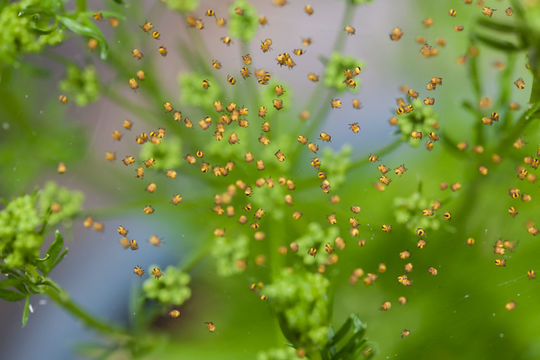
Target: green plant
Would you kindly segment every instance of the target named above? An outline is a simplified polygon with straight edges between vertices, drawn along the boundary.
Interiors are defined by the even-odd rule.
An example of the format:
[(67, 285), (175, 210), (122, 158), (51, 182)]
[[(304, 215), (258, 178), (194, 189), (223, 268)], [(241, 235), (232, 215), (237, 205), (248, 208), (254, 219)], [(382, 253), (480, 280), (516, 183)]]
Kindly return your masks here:
[[(67, 13), (62, 2), (17, 2), (1, 7), (0, 22), (14, 27), (21, 35), (4, 33), (8, 40), (0, 52), (7, 73), (13, 65), (24, 64), (24, 55), (61, 42), (69, 31), (100, 44), (100, 58), (117, 77), (102, 83), (91, 60), (82, 67), (52, 51), (46, 56), (66, 66), (67, 76), (59, 88), (80, 107), (105, 97), (133, 115), (144, 129), (130, 149), (134, 162), (110, 159), (118, 166), (107, 168), (122, 185), (126, 203), (111, 208), (81, 211), (82, 196), (49, 183), (40, 192), (15, 198), (0, 213), (0, 265), (5, 277), (0, 284), (0, 297), (12, 301), (26, 300), (22, 324), (26, 324), (30, 294), (43, 294), (113, 342), (114, 353), (133, 357), (158, 356), (166, 339), (151, 328), (160, 316), (185, 304), (201, 290), (193, 274), (196, 266), (209, 266), (222, 279), (231, 278), (254, 291), (259, 301), (256, 309), (268, 308), (276, 322), (273, 349), (257, 352), (259, 360), (305, 358), (327, 360), (370, 358), (376, 355), (375, 346), (366, 340), (367, 325), (375, 322), (366, 307), (381, 296), (396, 298), (401, 305), (406, 304), (410, 285), (429, 290), (433, 276), (455, 272), (466, 282), (471, 276), (454, 257), (482, 237), (485, 226), (474, 214), (517, 207), (522, 215), (508, 226), (520, 236), (536, 236), (534, 194), (539, 151), (536, 147), (540, 114), (540, 81), (538, 3), (511, 1), (515, 17), (502, 20), (475, 12), (462, 41), (467, 47), (467, 55), (458, 59), (466, 68), (473, 94), (464, 98), (462, 109), (456, 110), (457, 93), (430, 103), (431, 93), (406, 89), (396, 108), (387, 115), (396, 130), (389, 143), (358, 157), (348, 145), (337, 151), (326, 145), (335, 127), (324, 122), (334, 107), (330, 103), (362, 88), (364, 62), (344, 53), (347, 33), (342, 28), (352, 23), (357, 6), (371, 1), (345, 1), (339, 32), (328, 55), (317, 57), (326, 69), (303, 108), (294, 87), (280, 80), (300, 62), (301, 56), (280, 51), (252, 53), (254, 64), (237, 61), (252, 74), (244, 79), (210, 66), (212, 60), (200, 33), (207, 19), (196, 1), (164, 1), (185, 22), (188, 40), (178, 40), (178, 50), (188, 67), (177, 76), (179, 95), (169, 94), (159, 76), (162, 65), (151, 36), (133, 36), (128, 24), (147, 21), (139, 8), (115, 4), (101, 15), (123, 21), (107, 41), (83, 1), (77, 1), (75, 10)], [(141, 215), (184, 221), (196, 231), (188, 252), (177, 265), (161, 269), (159, 264), (145, 264), (134, 273), (146, 279), (134, 289), (129, 313), (136, 314), (127, 328), (117, 327), (84, 312), (47, 274), (64, 257), (63, 238), (59, 231), (43, 257), (38, 254), (51, 227), (78, 218), (99, 218), (134, 209)], [(229, 7), (229, 33), (243, 56), (263, 24), (253, 3), (238, 0)], [(483, 64), (486, 51), (496, 51), (506, 58), (506, 68), (500, 73), (495, 101), (486, 98)], [(504, 265), (517, 244), (509, 240), (491, 239), (482, 248), (494, 247), (496, 258), (475, 249), (478, 260)], [(529, 96), (522, 111), (511, 100), (517, 60), (527, 53), (527, 69), (520, 72)], [(347, 277), (352, 286), (359, 282), (379, 289), (356, 305), (347, 303), (344, 287)], [(256, 66), (259, 56), (275, 57), (281, 68), (271, 73)], [(448, 77), (428, 74), (428, 91), (447, 86)], [(111, 188), (106, 175), (92, 180), (105, 191)], [(510, 192), (515, 201), (507, 206), (503, 194), (518, 187), (522, 190)], [(130, 56), (132, 49), (142, 49), (144, 56), (139, 60)], [(450, 281), (448, 293), (460, 288), (460, 281)], [(136, 102), (120, 91), (135, 89)], [(131, 140), (130, 125), (119, 131)], [(487, 173), (499, 175), (498, 183), (491, 183)], [(16, 104), (9, 106), (11, 118), (17, 114)], [(488, 224), (501, 234), (505, 233), (499, 224)], [(383, 301), (382, 311), (389, 311), (391, 301)], [(91, 158), (91, 168), (105, 165)], [(137, 81), (137, 87), (127, 88), (129, 79)], [(137, 248), (122, 237), (123, 246)], [(403, 339), (412, 332), (401, 328)], [(517, 181), (511, 170), (518, 165)], [(212, 266), (203, 261), (212, 255)], [(466, 4), (457, 11), (467, 13)], [(159, 28), (163, 38), (169, 32)], [(166, 41), (170, 53), (174, 44)], [(204, 321), (211, 330), (214, 322)], [(438, 107), (440, 100), (450, 105)], [(489, 195), (498, 190), (496, 200)], [(53, 160), (63, 156), (59, 150)]]

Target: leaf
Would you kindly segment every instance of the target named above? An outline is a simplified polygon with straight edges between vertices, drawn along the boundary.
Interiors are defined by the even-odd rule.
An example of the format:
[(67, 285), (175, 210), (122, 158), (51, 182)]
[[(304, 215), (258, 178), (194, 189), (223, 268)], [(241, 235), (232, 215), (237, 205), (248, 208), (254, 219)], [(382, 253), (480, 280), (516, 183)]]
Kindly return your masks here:
[(100, 56), (102, 60), (106, 60), (108, 53), (108, 47), (104, 36), (100, 29), (94, 24), (87, 19), (83, 19), (79, 22), (69, 17), (65, 16), (58, 16), (58, 20), (67, 28), (73, 32), (77, 34), (96, 39), (100, 47)]
[(491, 37), (476, 33), (472, 35), (474, 36), (474, 38), (482, 42), (486, 45), (499, 50), (508, 51), (518, 51), (522, 50), (522, 47), (514, 44), (510, 42), (501, 40), (497, 40)]
[(505, 33), (515, 32), (519, 32), (519, 29), (517, 28), (512, 24), (508, 24), (483, 17), (477, 19), (477, 23), (482, 26), (488, 29)]
[(47, 261), (50, 257), (51, 256), (47, 253), (45, 257), (43, 258), (37, 258), (36, 261), (39, 262), (43, 262)]
[(62, 234), (57, 230), (56, 229), (55, 235), (55, 239), (52, 243), (47, 251), (47, 255), (49, 255), (52, 260), (56, 259), (56, 258), (61, 251), (64, 245), (64, 240)]
[(49, 9), (37, 6), (29, 6), (23, 9), (24, 10), (19, 11), (17, 15), (20, 17), (24, 16), (37, 15), (41, 15), (41, 14), (49, 16), (54, 16), (54, 13), (51, 11)]
[(23, 311), (22, 320), (22, 327), (24, 328), (26, 325), (28, 320), (29, 314), (29, 310), (30, 302), (29, 304), (30, 296), (27, 296)]
[(5, 301), (15, 302), (21, 300), (26, 297), (26, 295), (15, 291), (0, 288), (0, 299), (7, 300)]
[(58, 257), (52, 264), (51, 269), (50, 267), (49, 271), (57, 265), (63, 258), (68, 252), (68, 248), (66, 248)]
[[(366, 340), (364, 337), (366, 331), (366, 327), (356, 314), (351, 314), (338, 331), (334, 334), (330, 332), (329, 340), (323, 352), (323, 358), (327, 359), (336, 360), (342, 359), (343, 360), (352, 359), (366, 346)], [(339, 344), (342, 340), (346, 341), (343, 346), (339, 346)]]

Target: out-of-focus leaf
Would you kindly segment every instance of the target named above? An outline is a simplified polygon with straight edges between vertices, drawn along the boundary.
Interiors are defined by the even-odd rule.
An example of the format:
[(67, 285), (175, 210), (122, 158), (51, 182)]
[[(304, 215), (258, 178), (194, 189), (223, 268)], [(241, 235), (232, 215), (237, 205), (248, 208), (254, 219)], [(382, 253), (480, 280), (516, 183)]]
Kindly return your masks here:
[(106, 60), (108, 53), (108, 48), (105, 37), (99, 28), (89, 20), (85, 18), (81, 19), (81, 22), (66, 16), (58, 16), (58, 20), (71, 31), (77, 34), (96, 39), (100, 47), (100, 56), (102, 60)]
[(486, 45), (499, 50), (512, 52), (517, 51), (523, 50), (522, 47), (508, 41), (498, 40), (492, 37), (483, 35), (482, 34), (474, 33), (473, 37)]
[(22, 320), (22, 327), (25, 327), (27, 323), (29, 315), (29, 310), (30, 302), (29, 304), (30, 296), (27, 296), (23, 311)]
[(517, 32), (519, 32), (519, 29), (517, 28), (512, 24), (508, 24), (484, 17), (482, 17), (477, 19), (477, 24), (489, 29), (506, 33)]
[(14, 291), (0, 288), (0, 299), (7, 300), (5, 301), (15, 302), (24, 299), (27, 295)]

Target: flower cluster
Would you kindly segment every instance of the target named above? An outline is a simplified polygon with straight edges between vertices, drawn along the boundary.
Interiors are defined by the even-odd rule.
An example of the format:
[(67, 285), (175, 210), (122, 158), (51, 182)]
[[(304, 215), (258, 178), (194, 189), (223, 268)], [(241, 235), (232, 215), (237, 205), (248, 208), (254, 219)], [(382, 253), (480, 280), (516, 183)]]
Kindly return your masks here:
[(80, 210), (83, 198), (82, 193), (67, 190), (49, 182), (42, 191), (29, 195), (23, 195), (9, 202), (0, 213), (0, 258), (7, 267), (14, 268), (23, 268), (26, 264), (35, 264), (44, 239), (42, 228), (47, 225), (53, 225), (74, 215)]
[[(78, 191), (71, 191), (66, 188), (61, 187), (53, 182), (47, 182), (43, 189), (39, 193), (39, 200), (37, 205), (39, 217), (40, 216), (47, 219), (47, 225), (53, 225), (57, 224), (61, 221), (72, 217), (80, 211), (84, 198), (83, 193)], [(49, 210), (50, 214), (46, 217)]]
[[(205, 75), (193, 73), (182, 73), (178, 75), (178, 80), (180, 92), (180, 101), (183, 105), (200, 107), (209, 112), (213, 112), (214, 110), (213, 105), (212, 107), (213, 102), (222, 97), (222, 90), (219, 84), (219, 82), (209, 75)], [(209, 82), (209, 86), (207, 89), (203, 88), (202, 84), (205, 79)]]
[[(188, 299), (191, 297), (191, 289), (187, 286), (190, 281), (190, 276), (173, 266), (168, 266), (160, 278), (148, 278), (143, 285), (143, 290), (146, 298), (156, 300), (167, 305), (181, 305)], [(152, 266), (149, 270), (150, 273), (153, 268)]]
[(352, 70), (358, 66), (363, 69), (364, 65), (363, 62), (351, 56), (347, 56), (337, 53), (333, 53), (330, 58), (326, 67), (326, 71), (324, 75), (324, 85), (327, 87), (336, 89), (338, 92), (342, 92), (348, 89), (352, 92), (356, 92), (361, 84), (360, 79), (356, 80), (357, 87), (351, 88), (345, 82), (346, 78), (345, 73), (346, 70)]
[(31, 263), (38, 257), (43, 238), (35, 231), (42, 222), (42, 217), (39, 216), (36, 209), (36, 200), (37, 194), (20, 196), (9, 203), (0, 213), (0, 257), (8, 267), (15, 268), (19, 268), (23, 266), (27, 263)]
[(414, 146), (420, 145), (421, 140), (410, 136), (413, 131), (416, 131), (425, 134), (427, 134), (435, 130), (438, 126), (438, 115), (431, 106), (426, 106), (421, 99), (416, 99), (411, 102), (414, 111), (395, 116), (398, 119), (397, 124), (399, 133), (402, 135), (403, 140), (409, 139), (409, 143)]
[(440, 221), (434, 216), (425, 216), (422, 214), (423, 210), (431, 207), (431, 203), (418, 192), (414, 192), (410, 197), (406, 198), (399, 197), (394, 200), (394, 214), (397, 222), (404, 225), (410, 230), (414, 232), (418, 228), (437, 230), (440, 226)]
[(342, 151), (337, 152), (329, 147), (323, 148), (323, 155), (321, 161), (327, 174), (327, 178), (330, 182), (334, 190), (338, 188), (345, 183), (346, 179), (346, 174), (348, 169), (351, 164), (352, 147), (348, 145), (344, 145), (341, 150)]
[[(25, 11), (32, 7), (38, 7), (41, 9), (47, 9), (51, 14), (57, 11), (63, 6), (62, 1), (56, 0), (24, 0), (6, 5), (0, 10), (0, 28), (3, 29), (0, 33), (0, 59), (4, 61), (12, 63), (17, 61), (20, 56), (29, 53), (33, 53), (41, 51), (44, 47), (59, 44), (64, 40), (64, 31), (54, 23), (48, 24), (50, 20), (47, 15), (29, 12)], [(43, 31), (44, 26), (49, 30)]]
[[(329, 256), (324, 247), (328, 243), (333, 244), (335, 239), (339, 236), (339, 228), (334, 226), (329, 228), (325, 231), (319, 223), (312, 222), (308, 225), (306, 234), (295, 241), (298, 245), (298, 250), (296, 254), (302, 258), (305, 265), (310, 265), (314, 264), (318, 265), (327, 264)], [(317, 256), (312, 256), (308, 254), (309, 249), (316, 248), (317, 250)]]
[(281, 328), (285, 336), (296, 348), (313, 349), (318, 349), (325, 345), (328, 339), (329, 319), (327, 290), (329, 286), (329, 280), (320, 274), (300, 271), (283, 270), (280, 277), (265, 288), (265, 292), (271, 300), (271, 305), (278, 316)]
[(217, 273), (221, 276), (230, 276), (243, 271), (245, 268), (245, 260), (249, 253), (249, 240), (247, 236), (242, 234), (234, 238), (227, 237), (215, 237), (215, 245), (213, 246), (212, 255), (216, 258)]
[(92, 66), (85, 67), (84, 69), (71, 65), (73, 66), (68, 66), (66, 78), (60, 82), (59, 87), (69, 98), (73, 98), (75, 102), (78, 106), (85, 106), (98, 100), (99, 96), (99, 80), (95, 68)]
[(151, 142), (148, 142), (143, 145), (140, 152), (140, 157), (143, 159), (149, 159), (151, 158), (155, 159), (155, 164), (152, 168), (159, 170), (175, 169), (181, 165), (180, 155), (181, 153), (181, 142), (179, 138), (169, 135), (163, 139), (160, 144), (155, 144)]

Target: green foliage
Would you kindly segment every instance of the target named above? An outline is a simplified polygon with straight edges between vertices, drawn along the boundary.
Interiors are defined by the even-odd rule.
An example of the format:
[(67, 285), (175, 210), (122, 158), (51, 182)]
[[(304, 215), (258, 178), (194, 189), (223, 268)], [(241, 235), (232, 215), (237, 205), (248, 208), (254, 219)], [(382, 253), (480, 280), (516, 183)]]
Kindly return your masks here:
[(323, 148), (323, 155), (320, 162), (324, 165), (322, 169), (326, 171), (327, 177), (331, 184), (333, 190), (339, 189), (346, 181), (347, 172), (351, 164), (352, 147), (348, 145), (344, 145), (338, 153), (329, 147)]
[[(214, 111), (212, 105), (214, 101), (222, 98), (222, 90), (219, 82), (212, 77), (200, 74), (192, 73), (182, 73), (178, 75), (178, 80), (180, 91), (180, 99), (181, 103), (187, 106), (196, 106), (202, 108), (208, 112)], [(209, 89), (204, 89), (202, 85), (203, 80), (208, 80), (210, 84)]]
[[(239, 38), (244, 42), (248, 42), (253, 39), (254, 36), (258, 27), (258, 17), (255, 8), (245, 0), (237, 0), (229, 7), (230, 23), (229, 29), (231, 37)], [(243, 10), (243, 14), (237, 14), (235, 9), (239, 8)]]
[(364, 66), (362, 61), (351, 56), (346, 56), (336, 52), (333, 52), (327, 63), (323, 81), (325, 86), (336, 90), (343, 93), (346, 89), (352, 92), (357, 92), (361, 85), (361, 81), (357, 76), (355, 79), (356, 83), (356, 87), (352, 88), (350, 87), (344, 82), (346, 78), (344, 74), (345, 70), (352, 70), (359, 65), (362, 70)]
[[(339, 236), (339, 228), (336, 226), (327, 227), (326, 232), (319, 223), (311, 222), (313, 223), (308, 224), (306, 234), (295, 240), (298, 245), (298, 252), (295, 254), (300, 257), (305, 265), (314, 265), (312, 264), (321, 265), (327, 263), (328, 259), (328, 254), (325, 250), (324, 246), (327, 244), (334, 244), (334, 240)], [(308, 252), (310, 248), (317, 248), (317, 256), (308, 255)]]
[(439, 217), (435, 215), (431, 216), (422, 216), (422, 210), (431, 208), (431, 203), (418, 192), (416, 192), (407, 198), (400, 197), (394, 198), (394, 215), (398, 223), (403, 224), (414, 233), (417, 228), (422, 228), (425, 230), (435, 230), (439, 229), (440, 225)]
[(15, 268), (21, 267), (27, 263), (32, 263), (39, 253), (39, 249), (42, 242), (42, 238), (36, 231), (39, 225), (43, 224), (43, 217), (39, 217), (35, 207), (36, 203), (37, 194), (25, 195), (15, 199), (8, 204), (0, 213), (0, 254), (3, 261), (7, 266)]
[(48, 183), (43, 192), (36, 192), (31, 195), (23, 195), (11, 201), (0, 213), (0, 265), (4, 264), (7, 268), (23, 268), (27, 265), (35, 265), (46, 275), (54, 265), (59, 251), (57, 243), (64, 241), (57, 239), (49, 249), (50, 258), (38, 259), (39, 251), (43, 243), (45, 227), (57, 224), (61, 221), (73, 216), (80, 211), (83, 197), (81, 193), (71, 192), (52, 183)]
[(62, 91), (65, 92), (68, 98), (73, 98), (75, 102), (78, 106), (85, 106), (98, 100), (100, 94), (99, 90), (100, 90), (99, 80), (94, 67), (93, 66), (89, 66), (82, 69), (76, 66), (70, 65), (67, 69), (66, 78), (60, 82), (59, 86)]
[(0, 14), (0, 28), (4, 29), (0, 33), (0, 60), (10, 63), (16, 63), (22, 55), (29, 53), (35, 53), (41, 51), (47, 46), (57, 45), (65, 39), (64, 32), (58, 25), (53, 13), (63, 10), (63, 2), (59, 0), (21, 0), (23, 1), (11, 3), (1, 9)]
[(181, 143), (180, 139), (171, 135), (164, 138), (160, 144), (155, 144), (151, 142), (147, 142), (141, 147), (140, 156), (141, 159), (145, 160), (153, 158), (157, 161), (152, 168), (158, 170), (164, 170), (178, 168), (181, 164)]
[[(144, 296), (149, 299), (156, 300), (165, 305), (182, 305), (185, 301), (191, 297), (191, 289), (187, 286), (190, 281), (190, 276), (173, 266), (168, 266), (160, 278), (148, 278), (143, 285)], [(148, 273), (152, 272), (153, 267), (149, 267)]]
[(328, 342), (322, 354), (322, 359), (324, 360), (357, 359), (361, 351), (364, 359), (370, 358), (375, 354), (372, 348), (368, 346), (366, 339), (364, 338), (367, 327), (360, 319), (357, 314), (351, 314), (338, 331), (334, 333), (333, 329), (331, 327), (330, 329)]
[[(84, 197), (83, 193), (78, 191), (71, 191), (66, 188), (58, 186), (55, 182), (47, 182), (44, 187), (39, 193), (38, 212), (42, 217), (48, 216), (47, 221), (48, 225), (51, 226), (55, 225), (66, 219), (71, 218), (81, 210)], [(48, 215), (48, 213), (54, 208), (55, 210)]]
[(403, 140), (408, 140), (412, 146), (418, 146), (422, 140), (413, 138), (411, 136), (412, 131), (417, 131), (426, 134), (436, 130), (436, 126), (439, 116), (434, 110), (432, 106), (426, 106), (421, 99), (416, 99), (411, 102), (414, 110), (411, 112), (397, 115), (399, 132)]
[(330, 281), (320, 274), (301, 271), (291, 271), (283, 270), (278, 278), (271, 284), (265, 287), (264, 292), (268, 295), (273, 310), (277, 314), (282, 331), (286, 338), (297, 348), (303, 348), (309, 351), (320, 349), (326, 344), (328, 337), (329, 322), (328, 301), (328, 289)]
[(215, 237), (215, 244), (212, 249), (212, 255), (216, 258), (217, 273), (221, 276), (230, 276), (241, 272), (245, 269), (241, 266), (239, 266), (239, 262), (245, 261), (249, 253), (249, 238), (244, 234), (233, 237), (228, 236), (220, 237)]

